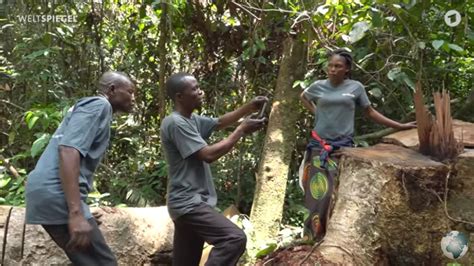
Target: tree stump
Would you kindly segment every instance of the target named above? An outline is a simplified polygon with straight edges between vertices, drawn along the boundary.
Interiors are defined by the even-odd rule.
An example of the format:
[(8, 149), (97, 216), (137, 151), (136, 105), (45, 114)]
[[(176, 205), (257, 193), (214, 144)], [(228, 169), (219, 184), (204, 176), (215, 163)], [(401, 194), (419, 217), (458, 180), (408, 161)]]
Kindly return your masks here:
[[(474, 229), (465, 223), (453, 221), (460, 219), (474, 222), (474, 209), (472, 205), (474, 197), (474, 150), (466, 150), (451, 167), (435, 161), (410, 149), (390, 144), (379, 144), (373, 147), (344, 149), (339, 163), (340, 171), (337, 196), (324, 241), (312, 251), (306, 252), (307, 256), (302, 256), (301, 250), (285, 249), (267, 257), (258, 265), (315, 265), (316, 260), (325, 265), (443, 265), (452, 261), (443, 255), (440, 246), (442, 237), (451, 230), (464, 231), (471, 239), (469, 250), (467, 254), (457, 261), (470, 266), (474, 261), (473, 247)], [(447, 180), (448, 182), (447, 209), (444, 203)]]
[(347, 149), (343, 151), (344, 156), (340, 162), (340, 183), (333, 214), (330, 220), (326, 237), (319, 249), (323, 256), (330, 261), (347, 265), (373, 265), (388, 264), (401, 265), (426, 263), (435, 264), (441, 261), (442, 255), (438, 242), (433, 234), (445, 232), (448, 226), (439, 202), (435, 194), (443, 194), (444, 182), (449, 168), (412, 150), (393, 145), (380, 144), (369, 148), (361, 148)]

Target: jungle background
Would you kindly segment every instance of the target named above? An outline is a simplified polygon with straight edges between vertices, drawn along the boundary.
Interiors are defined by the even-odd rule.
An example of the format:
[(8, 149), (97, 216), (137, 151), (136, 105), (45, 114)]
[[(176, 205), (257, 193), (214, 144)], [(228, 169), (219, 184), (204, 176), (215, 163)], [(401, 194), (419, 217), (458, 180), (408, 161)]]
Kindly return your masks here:
[[(338, 48), (347, 48), (354, 56), (353, 78), (363, 83), (374, 107), (386, 116), (399, 121), (414, 121), (413, 94), (416, 82), (420, 81), (429, 103), (433, 92), (445, 89), (451, 94), (453, 117), (473, 122), (474, 82), (474, 2), (457, 0), (379, 1), (350, 0), (344, 1), (285, 0), (259, 1), (254, 0), (214, 1), (152, 0), (14, 1), (2, 0), (0, 6), (0, 204), (23, 206), (26, 179), (67, 109), (79, 98), (96, 94), (96, 82), (103, 71), (116, 70), (130, 74), (137, 83), (136, 112), (129, 115), (117, 115), (113, 122), (110, 147), (95, 176), (95, 192), (90, 195), (91, 204), (97, 206), (159, 206), (165, 204), (167, 169), (160, 146), (159, 131), (160, 122), (172, 109), (172, 104), (166, 98), (162, 85), (168, 76), (179, 71), (189, 72), (196, 76), (206, 95), (202, 115), (218, 116), (233, 110), (258, 95), (264, 95), (273, 101), (279, 76), (285, 75), (280, 69), (286, 41), (298, 42), (301, 52), (289, 53), (303, 66), (292, 82), (293, 95), (318, 79), (325, 78), (326, 52)], [(256, 177), (265, 139), (265, 130), (243, 138), (230, 153), (211, 165), (221, 210), (234, 203), (243, 214), (250, 214), (256, 186)], [(282, 224), (301, 227), (306, 212), (302, 204), (303, 195), (298, 185), (298, 168), (314, 118), (296, 101), (287, 116), (297, 116), (295, 125), (283, 116), (278, 120), (295, 135), (295, 142), (290, 144), (291, 156), (288, 174), (282, 177), (286, 180)], [(383, 128), (356, 114), (356, 145), (366, 146), (377, 142), (383, 134)], [(25, 15), (59, 15), (73, 15), (76, 22), (30, 22), (21, 20)], [(461, 15), (461, 23), (454, 27), (448, 26), (443, 19), (448, 10), (457, 10)], [(215, 132), (210, 143), (226, 137), (230, 132)]]

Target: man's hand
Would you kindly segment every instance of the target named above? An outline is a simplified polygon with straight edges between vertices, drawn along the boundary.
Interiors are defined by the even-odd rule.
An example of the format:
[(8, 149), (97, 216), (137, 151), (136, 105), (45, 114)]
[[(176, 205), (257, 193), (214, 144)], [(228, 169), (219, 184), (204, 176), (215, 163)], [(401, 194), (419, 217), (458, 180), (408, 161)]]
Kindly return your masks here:
[(266, 118), (257, 119), (247, 118), (241, 123), (237, 129), (242, 131), (245, 135), (250, 134), (262, 128), (267, 120)]
[(70, 235), (70, 239), (66, 246), (66, 250), (79, 250), (87, 248), (90, 244), (90, 234), (93, 228), (92, 227), (82, 214), (75, 214), (69, 216), (68, 227)]
[(95, 220), (97, 224), (97, 225), (101, 225), (102, 223), (101, 217), (103, 216), (103, 213), (98, 211), (93, 211), (95, 212), (92, 212), (93, 217)]
[(268, 98), (264, 96), (257, 96), (253, 99), (252, 99), (250, 103), (253, 109), (253, 112), (258, 111), (262, 108), (265, 102), (268, 102)]

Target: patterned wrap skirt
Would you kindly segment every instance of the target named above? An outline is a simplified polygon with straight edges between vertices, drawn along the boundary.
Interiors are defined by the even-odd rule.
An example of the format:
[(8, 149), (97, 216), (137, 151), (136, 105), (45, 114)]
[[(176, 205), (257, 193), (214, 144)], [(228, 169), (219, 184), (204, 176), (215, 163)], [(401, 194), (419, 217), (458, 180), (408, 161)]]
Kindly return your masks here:
[[(353, 147), (353, 142), (352, 135), (348, 137), (339, 139), (332, 142), (326, 141), (320, 142), (313, 137), (309, 143), (302, 163), (300, 167), (300, 185), (304, 192), (304, 205), (310, 213), (304, 223), (305, 235), (309, 240), (319, 241), (324, 238), (329, 218), (331, 214), (337, 193), (338, 181), (338, 166), (339, 156), (332, 152), (337, 150), (341, 147)], [(324, 154), (324, 147), (328, 148), (329, 144), (331, 149)]]

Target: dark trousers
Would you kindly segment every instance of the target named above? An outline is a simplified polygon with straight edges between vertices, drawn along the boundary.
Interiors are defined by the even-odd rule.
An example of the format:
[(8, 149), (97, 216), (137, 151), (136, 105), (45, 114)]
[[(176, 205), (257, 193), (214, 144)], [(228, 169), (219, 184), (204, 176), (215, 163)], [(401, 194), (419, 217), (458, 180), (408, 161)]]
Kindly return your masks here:
[(63, 249), (70, 260), (75, 265), (117, 265), (116, 259), (106, 242), (94, 218), (88, 220), (91, 225), (92, 225), (93, 229), (90, 235), (90, 245), (87, 249), (79, 251), (70, 251), (65, 248), (70, 238), (69, 232), (67, 224), (59, 225), (42, 225), (43, 227), (59, 247)]
[(180, 217), (174, 221), (175, 227), (173, 249), (173, 266), (190, 266), (199, 265), (202, 253), (204, 241), (214, 246), (205, 265), (209, 266), (213, 265), (220, 266), (227, 266), (236, 265), (239, 259), (245, 250), (246, 244), (246, 236), (244, 232), (228, 219), (207, 205), (201, 204), (190, 212)]

